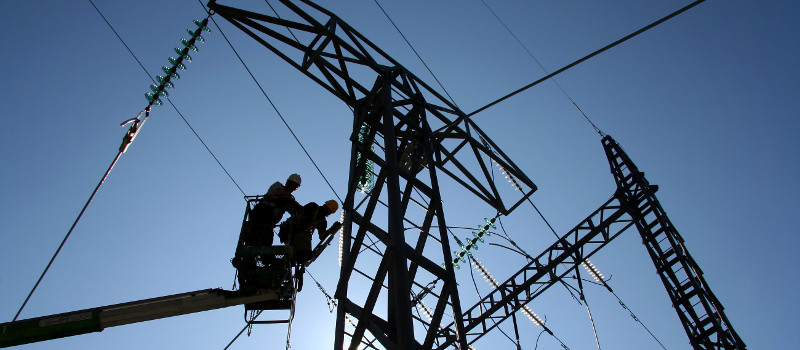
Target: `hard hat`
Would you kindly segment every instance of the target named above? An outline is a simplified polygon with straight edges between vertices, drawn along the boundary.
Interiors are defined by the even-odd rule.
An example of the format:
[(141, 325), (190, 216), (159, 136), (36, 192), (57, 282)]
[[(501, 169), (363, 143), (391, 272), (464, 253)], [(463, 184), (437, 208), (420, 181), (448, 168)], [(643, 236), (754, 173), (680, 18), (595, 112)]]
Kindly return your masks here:
[(301, 183), (301, 177), (297, 174), (293, 174), (288, 177), (287, 182), (291, 181), (292, 182), (296, 183), (298, 185), (302, 184)]
[(339, 206), (337, 201), (333, 200), (329, 200), (325, 202), (325, 206), (329, 209), (331, 213), (335, 213), (338, 209)]

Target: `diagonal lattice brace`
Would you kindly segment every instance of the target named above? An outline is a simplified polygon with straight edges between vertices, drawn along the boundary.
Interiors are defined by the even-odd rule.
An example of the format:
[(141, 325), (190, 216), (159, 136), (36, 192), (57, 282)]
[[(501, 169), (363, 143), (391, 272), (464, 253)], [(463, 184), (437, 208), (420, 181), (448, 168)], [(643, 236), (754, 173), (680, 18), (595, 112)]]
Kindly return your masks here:
[[(446, 313), (461, 321), (460, 304), (453, 271), (440, 266), (441, 261), (449, 262), (449, 246), (436, 176), (436, 167), (431, 167), (434, 152), (430, 142), (430, 127), (427, 123), (423, 100), (417, 94), (407, 101), (409, 108), (399, 110), (393, 101), (404, 100), (391, 97), (397, 93), (390, 81), (403, 81), (404, 70), (387, 69), (374, 85), (372, 93), (360, 101), (354, 112), (354, 136), (365, 123), (370, 131), (361, 137), (351, 137), (352, 148), (350, 184), (343, 208), (345, 215), (342, 248), (342, 268), (336, 294), (340, 306), (337, 316), (336, 348), (356, 349), (368, 332), (380, 342), (382, 347), (404, 349), (419, 348), (423, 340), (433, 339), (436, 329), (412, 314), (412, 288), (420, 287), (420, 280), (436, 279), (443, 282), (441, 287), (428, 295), (428, 299), (436, 299), (435, 320)], [(367, 195), (365, 208), (356, 205), (358, 174), (365, 170), (367, 160), (374, 161), (377, 178), (374, 187)], [(370, 281), (372, 287), (366, 295), (355, 281), (364, 270), (363, 276), (376, 276)], [(353, 331), (347, 331), (344, 322), (348, 315), (356, 320)], [(414, 334), (421, 328), (427, 329), (424, 335), (418, 336)], [(380, 146), (373, 149), (364, 144), (374, 142)], [(386, 215), (384, 221), (376, 219), (375, 215)], [(380, 262), (377, 271), (373, 273), (376, 259)], [(376, 211), (382, 205), (386, 207), (386, 212)], [(439, 229), (433, 229), (434, 221)], [(416, 242), (413, 248), (408, 242)], [(462, 347), (467, 348), (462, 339)]]

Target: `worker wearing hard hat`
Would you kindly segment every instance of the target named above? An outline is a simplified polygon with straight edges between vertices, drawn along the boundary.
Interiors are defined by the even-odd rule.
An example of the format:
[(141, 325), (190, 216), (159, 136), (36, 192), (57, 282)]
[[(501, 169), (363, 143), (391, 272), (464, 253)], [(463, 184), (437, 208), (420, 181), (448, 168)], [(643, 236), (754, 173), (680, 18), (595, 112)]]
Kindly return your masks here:
[(277, 182), (271, 185), (266, 193), (254, 207), (249, 216), (249, 220), (257, 227), (263, 228), (258, 235), (261, 245), (272, 245), (273, 239), (273, 229), (281, 220), (285, 212), (290, 212), (290, 215), (298, 211), (302, 210), (302, 206), (296, 201), (292, 194), (296, 190), (300, 187), (301, 179), (298, 174), (293, 174), (289, 176), (284, 184)]
[(285, 184), (281, 184), (280, 182), (276, 182), (271, 185), (264, 197), (272, 201), (281, 202), (292, 202), (296, 203), (292, 195), (293, 192), (300, 187), (301, 183), (301, 177), (297, 174), (292, 174), (286, 180)]
[(313, 202), (306, 204), (298, 214), (291, 217), (281, 224), (279, 234), (280, 240), (291, 247), (293, 256), (293, 261), (299, 263), (307, 263), (312, 257), (311, 241), (314, 230), (317, 230), (320, 240), (324, 240), (326, 236), (327, 224), (326, 218), (337, 211), (339, 206), (335, 200), (329, 200), (321, 206)]

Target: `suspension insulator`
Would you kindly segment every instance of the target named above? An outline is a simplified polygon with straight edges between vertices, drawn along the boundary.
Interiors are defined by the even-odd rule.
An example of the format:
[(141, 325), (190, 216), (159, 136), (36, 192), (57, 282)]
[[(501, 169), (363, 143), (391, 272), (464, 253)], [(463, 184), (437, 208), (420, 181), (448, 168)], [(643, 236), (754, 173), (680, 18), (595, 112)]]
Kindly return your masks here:
[(180, 77), (175, 70), (187, 70), (182, 61), (191, 62), (192, 58), (188, 55), (188, 51), (198, 52), (197, 47), (193, 44), (198, 40), (204, 43), (204, 39), (199, 35), (204, 31), (210, 31), (207, 27), (208, 17), (202, 21), (194, 20), (195, 25), (197, 25), (198, 29), (187, 29), (187, 32), (192, 35), (191, 39), (182, 39), (180, 40), (184, 47), (183, 49), (177, 48), (173, 50), (180, 56), (176, 57), (169, 57), (169, 61), (172, 65), (171, 67), (163, 66), (162, 69), (166, 75), (166, 77), (158, 75), (157, 78), (159, 85), (154, 84), (150, 86), (152, 93), (146, 93), (145, 96), (150, 105), (162, 106), (162, 103), (158, 97), (167, 97), (168, 95), (165, 89), (175, 87), (169, 79), (179, 79)]

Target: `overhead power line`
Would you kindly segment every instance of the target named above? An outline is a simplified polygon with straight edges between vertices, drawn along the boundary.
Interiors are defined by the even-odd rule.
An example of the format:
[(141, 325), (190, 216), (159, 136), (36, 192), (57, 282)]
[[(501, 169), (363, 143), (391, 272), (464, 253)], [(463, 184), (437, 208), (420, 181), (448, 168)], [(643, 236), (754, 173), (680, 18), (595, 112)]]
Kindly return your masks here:
[[(549, 74), (549, 72), (537, 58), (533, 54), (529, 48), (524, 44), (510, 28), (499, 16), (486, 2), (485, 0), (480, 0), (490, 12), (501, 24), (517, 42), (527, 53), (538, 66), (547, 74)], [(553, 82), (569, 100), (578, 111), (602, 138), (605, 135), (584, 112), (578, 105), (576, 101), (572, 98), (555, 78), (552, 78)]]
[[(251, 77), (285, 126), (290, 133), (319, 173), (337, 198), (341, 204), (343, 201), (327, 178), (293, 130), (277, 107), (273, 102), (257, 79), (224, 33), (220, 27), (212, 17), (211, 19), (217, 29), (231, 48), (234, 53), (242, 64), (245, 69)], [(201, 1), (200, 3), (205, 9), (205, 6)]]
[(49, 261), (42, 273), (13, 318), (12, 322), (15, 322), (46, 274), (80, 220), (91, 202), (108, 176), (139, 130), (149, 116), (149, 109), (145, 111), (146, 116), (140, 123), (139, 119), (141, 113), (135, 118), (131, 119), (132, 124), (121, 145), (118, 152), (108, 168), (86, 202), (57, 249)]
[(408, 45), (414, 53), (420, 60), (427, 70), (449, 98), (452, 103), (457, 106), (457, 104), (454, 99), (449, 93), (443, 85), (417, 51), (385, 10), (380, 4), (377, 0), (373, 0), (376, 4)]
[(474, 111), (462, 118), (468, 118), (489, 108), (513, 96), (553, 77), (583, 62), (620, 44), (658, 25), (684, 12), (705, 1), (706, 0), (698, 0), (656, 21), (616, 41), (581, 58), (533, 82)]
[[(246, 195), (242, 189), (225, 167), (221, 163), (220, 161), (188, 121), (172, 101), (167, 97), (166, 99), (188, 127), (225, 173), (243, 195)], [(155, 83), (156, 81), (133, 52), (113, 26), (94, 3), (92, 0), (88, 0), (97, 12), (102, 18), (118, 39), (125, 47), (129, 53), (139, 65), (151, 81)]]
[[(101, 186), (108, 177), (113, 168), (119, 160), (121, 156), (126, 150), (149, 116), (150, 109), (149, 106), (146, 110), (141, 112), (138, 116), (122, 124), (123, 126), (131, 122), (133, 123), (130, 127), (117, 154), (90, 196), (47, 265), (15, 315), (12, 321), (16, 321), (22, 311), (41, 282), (73, 231)], [(92, 0), (88, 0), (97, 12), (138, 64), (153, 82), (155, 81), (137, 57), (108, 20), (94, 3)], [(172, 102), (168, 100), (173, 107), (202, 144), (232, 181), (240, 191), (244, 194), (240, 186), (236, 182), (227, 170), (209, 148), (183, 115)], [(144, 120), (139, 119), (142, 113), (146, 113)]]
[[(16, 321), (37, 288), (61, 251), (85, 212), (102, 185), (108, 177), (116, 164), (122, 155), (127, 149), (149, 117), (150, 109), (149, 104), (146, 109), (142, 111), (135, 117), (121, 124), (122, 127), (130, 123), (129, 129), (124, 137), (117, 153), (113, 160), (96, 186), (51, 258), (12, 320), (12, 322)], [(144, 70), (143, 66), (117, 32), (93, 2), (89, 0), (90, 3), (126, 48)], [(144, 112), (145, 119), (139, 119)]]

